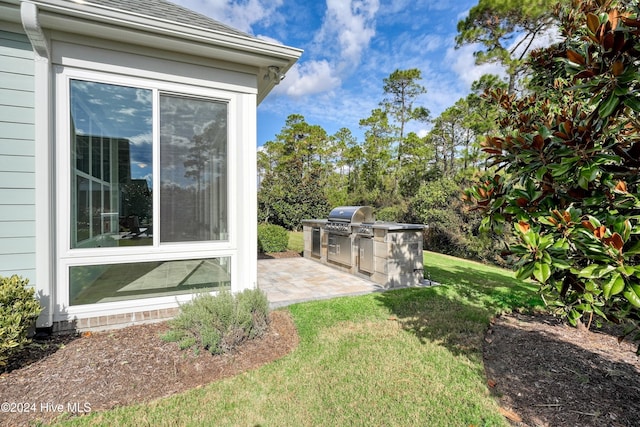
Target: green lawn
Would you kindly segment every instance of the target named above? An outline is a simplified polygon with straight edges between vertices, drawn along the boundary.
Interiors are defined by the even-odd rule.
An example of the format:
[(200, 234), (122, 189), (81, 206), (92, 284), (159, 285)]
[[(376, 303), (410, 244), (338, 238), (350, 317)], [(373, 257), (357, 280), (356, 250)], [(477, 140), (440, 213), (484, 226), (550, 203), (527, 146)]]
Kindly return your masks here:
[(289, 232), (289, 238), (288, 249), (294, 251), (302, 253), (304, 251), (304, 247), (303, 232)]
[(206, 426), (373, 426), (507, 426), (487, 388), (482, 359), (482, 340), (490, 318), (499, 312), (522, 306), (531, 307), (540, 303), (531, 287), (514, 279), (512, 272), (425, 251), (425, 270), (443, 286), (404, 289), (383, 293), (298, 304), (287, 308), (292, 314), (301, 338), (299, 347), (287, 356), (261, 368), (178, 395), (148, 404), (131, 406), (72, 420), (67, 425)]

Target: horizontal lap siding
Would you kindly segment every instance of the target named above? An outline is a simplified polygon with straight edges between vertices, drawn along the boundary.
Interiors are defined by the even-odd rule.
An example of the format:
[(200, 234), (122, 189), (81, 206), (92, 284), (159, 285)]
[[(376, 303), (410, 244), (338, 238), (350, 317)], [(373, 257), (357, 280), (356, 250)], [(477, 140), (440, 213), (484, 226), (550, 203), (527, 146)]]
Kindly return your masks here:
[(33, 54), (30, 43), (25, 35), (0, 30), (0, 276), (20, 275), (34, 282), (35, 276), (35, 177), (34, 71)]

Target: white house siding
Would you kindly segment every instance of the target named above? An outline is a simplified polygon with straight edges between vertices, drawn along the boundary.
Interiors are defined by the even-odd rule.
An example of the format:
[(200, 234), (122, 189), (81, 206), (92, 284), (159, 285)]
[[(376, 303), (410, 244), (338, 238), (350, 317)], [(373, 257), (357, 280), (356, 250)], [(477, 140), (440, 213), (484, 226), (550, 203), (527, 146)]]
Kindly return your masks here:
[(6, 31), (0, 31), (0, 276), (8, 276), (17, 274), (28, 279), (33, 286), (35, 280), (35, 168), (34, 117), (34, 60), (31, 45), (25, 35)]

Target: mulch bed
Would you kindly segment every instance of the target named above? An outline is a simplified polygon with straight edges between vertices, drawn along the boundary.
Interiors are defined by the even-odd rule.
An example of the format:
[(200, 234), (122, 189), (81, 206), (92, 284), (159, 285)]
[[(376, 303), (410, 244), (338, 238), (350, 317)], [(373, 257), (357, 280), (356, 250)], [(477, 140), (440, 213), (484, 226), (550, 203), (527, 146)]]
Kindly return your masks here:
[(303, 256), (300, 252), (292, 251), (288, 251), (271, 253), (265, 253), (259, 252), (258, 255), (258, 259), (272, 259), (291, 258), (295, 258)]
[(0, 417), (0, 426), (19, 426), (31, 424), (37, 420), (50, 422), (61, 413), (74, 408), (78, 413), (105, 410), (116, 407), (146, 402), (178, 393), (253, 369), (286, 355), (298, 345), (298, 335), (289, 313), (285, 311), (273, 311), (270, 315), (270, 325), (267, 333), (261, 338), (246, 342), (230, 354), (214, 356), (205, 351), (195, 356), (192, 351), (181, 351), (176, 344), (162, 341), (159, 336), (168, 329), (167, 322), (134, 326), (112, 331), (54, 338), (44, 342), (34, 342), (13, 358), (4, 373), (0, 373), (0, 403), (9, 402), (15, 412), (4, 411)]
[(484, 361), (488, 384), (501, 406), (504, 415), (516, 426), (546, 427), (557, 426), (637, 426), (640, 421), (640, 359), (636, 354), (637, 344), (625, 341), (618, 343), (619, 330), (609, 327), (601, 331), (589, 330), (567, 326), (551, 316), (514, 314), (496, 319), (486, 334), (484, 346)]

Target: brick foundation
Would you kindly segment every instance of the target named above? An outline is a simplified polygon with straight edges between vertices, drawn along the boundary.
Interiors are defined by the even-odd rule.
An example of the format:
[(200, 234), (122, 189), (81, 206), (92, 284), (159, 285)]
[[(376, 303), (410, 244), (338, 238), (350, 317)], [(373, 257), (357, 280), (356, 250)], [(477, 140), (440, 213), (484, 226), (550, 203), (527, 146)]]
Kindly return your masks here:
[(173, 308), (152, 310), (137, 312), (77, 319), (70, 321), (54, 322), (53, 328), (53, 332), (58, 334), (88, 331), (96, 331), (120, 328), (137, 324), (163, 321), (175, 317), (179, 312), (179, 308)]

